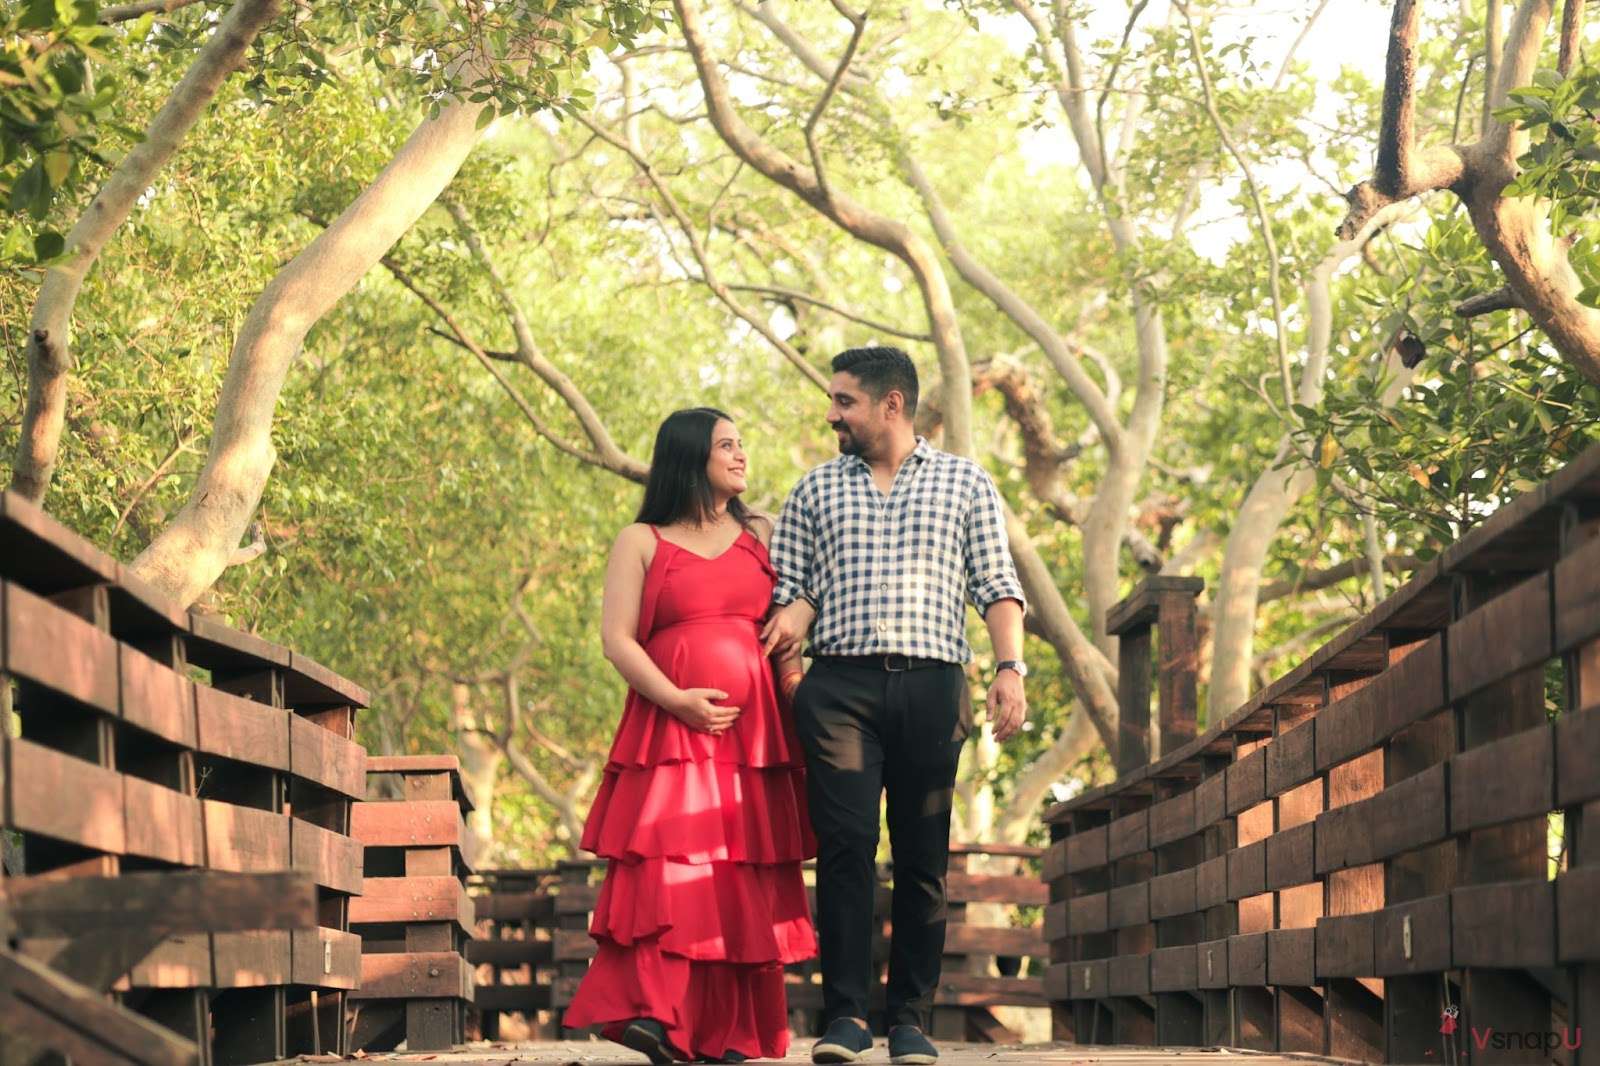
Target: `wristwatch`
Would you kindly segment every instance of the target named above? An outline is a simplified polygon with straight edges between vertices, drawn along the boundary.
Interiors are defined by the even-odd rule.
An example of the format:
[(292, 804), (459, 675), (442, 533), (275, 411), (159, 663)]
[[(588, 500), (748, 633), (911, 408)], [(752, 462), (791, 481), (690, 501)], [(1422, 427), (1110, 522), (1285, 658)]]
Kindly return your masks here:
[(1018, 659), (1016, 660), (1001, 660), (996, 665), (996, 674), (1001, 670), (1010, 669), (1017, 673), (1019, 677), (1025, 678), (1028, 674), (1028, 669), (1026, 663), (1022, 660)]

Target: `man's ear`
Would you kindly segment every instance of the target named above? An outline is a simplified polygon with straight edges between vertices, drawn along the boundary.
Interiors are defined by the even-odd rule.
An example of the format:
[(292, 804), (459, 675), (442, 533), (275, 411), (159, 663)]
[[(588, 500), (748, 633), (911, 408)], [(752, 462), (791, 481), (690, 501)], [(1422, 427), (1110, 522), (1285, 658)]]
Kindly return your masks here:
[(905, 417), (905, 402), (904, 395), (899, 389), (891, 389), (886, 392), (883, 400), (885, 416)]

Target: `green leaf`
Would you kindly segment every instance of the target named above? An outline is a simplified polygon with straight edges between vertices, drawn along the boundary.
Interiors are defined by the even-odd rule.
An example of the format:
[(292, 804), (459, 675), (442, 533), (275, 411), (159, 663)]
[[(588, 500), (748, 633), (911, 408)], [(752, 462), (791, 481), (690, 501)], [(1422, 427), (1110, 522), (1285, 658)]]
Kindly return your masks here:
[(46, 230), (35, 236), (33, 243), (33, 250), (36, 261), (45, 262), (54, 259), (64, 251), (65, 241), (61, 234), (54, 231)]
[[(10, 209), (14, 213), (29, 212), (41, 218), (48, 205), (49, 189), (42, 160), (36, 160), (22, 174), (13, 186), (9, 203)], [(42, 200), (45, 207), (39, 207)]]
[(46, 154), (43, 161), (45, 173), (51, 185), (58, 188), (65, 183), (72, 167), (72, 159), (71, 154), (65, 151), (54, 151)]

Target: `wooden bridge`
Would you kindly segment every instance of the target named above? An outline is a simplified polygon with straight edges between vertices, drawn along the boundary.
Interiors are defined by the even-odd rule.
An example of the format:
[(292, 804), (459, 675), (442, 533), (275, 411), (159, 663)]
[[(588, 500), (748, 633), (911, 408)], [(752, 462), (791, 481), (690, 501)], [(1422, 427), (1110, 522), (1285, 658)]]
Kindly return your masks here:
[[(1194, 580), (1151, 578), (1111, 613), (1123, 641), (1118, 781), (1051, 808), (1048, 849), (956, 848), (951, 873), (953, 922), (934, 1026), (951, 1062), (1284, 1063), (1317, 1057), (1386, 1062), (1600, 1063), (1580, 1033), (1600, 1024), (1600, 735), (1600, 448), (1453, 544), (1389, 599), (1224, 720), (1196, 735)], [(297, 653), (162, 603), (106, 555), (9, 494), (0, 499), (0, 901), (0, 1064), (31, 1063), (52, 1049), (79, 1063), (226, 1064), (361, 1053), (376, 1060), (401, 1043), (442, 1063), (637, 1062), (640, 1057), (560, 1031), (559, 1014), (594, 950), (586, 934), (597, 864), (476, 873), (463, 816), (473, 802), (448, 756), (368, 760), (352, 732), (366, 692)], [(803, 1060), (818, 998), (814, 966), (790, 972), (796, 1060)], [(1021, 1046), (1000, 1019), (1006, 1006), (1049, 1008), (1055, 1043)], [(1044, 908), (1030, 928), (976, 922), (982, 902)], [(508, 1014), (542, 1043), (497, 1042)]]

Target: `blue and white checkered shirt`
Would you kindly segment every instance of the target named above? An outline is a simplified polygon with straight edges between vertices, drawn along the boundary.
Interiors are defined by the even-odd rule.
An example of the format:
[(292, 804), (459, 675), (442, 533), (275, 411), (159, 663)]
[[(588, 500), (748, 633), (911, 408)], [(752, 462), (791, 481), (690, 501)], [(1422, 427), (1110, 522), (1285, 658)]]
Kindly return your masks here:
[(990, 476), (976, 462), (937, 450), (919, 436), (917, 446), (899, 468), (887, 498), (875, 487), (869, 465), (858, 456), (844, 455), (810, 471), (788, 496), (772, 536), (770, 554), (779, 577), (772, 601), (781, 607), (804, 595), (819, 607), (810, 647), (814, 655), (900, 654), (963, 663), (972, 657), (965, 635), (964, 599), (970, 599), (981, 614), (1001, 598), (1026, 603), (1010, 554), (1000, 499)]

